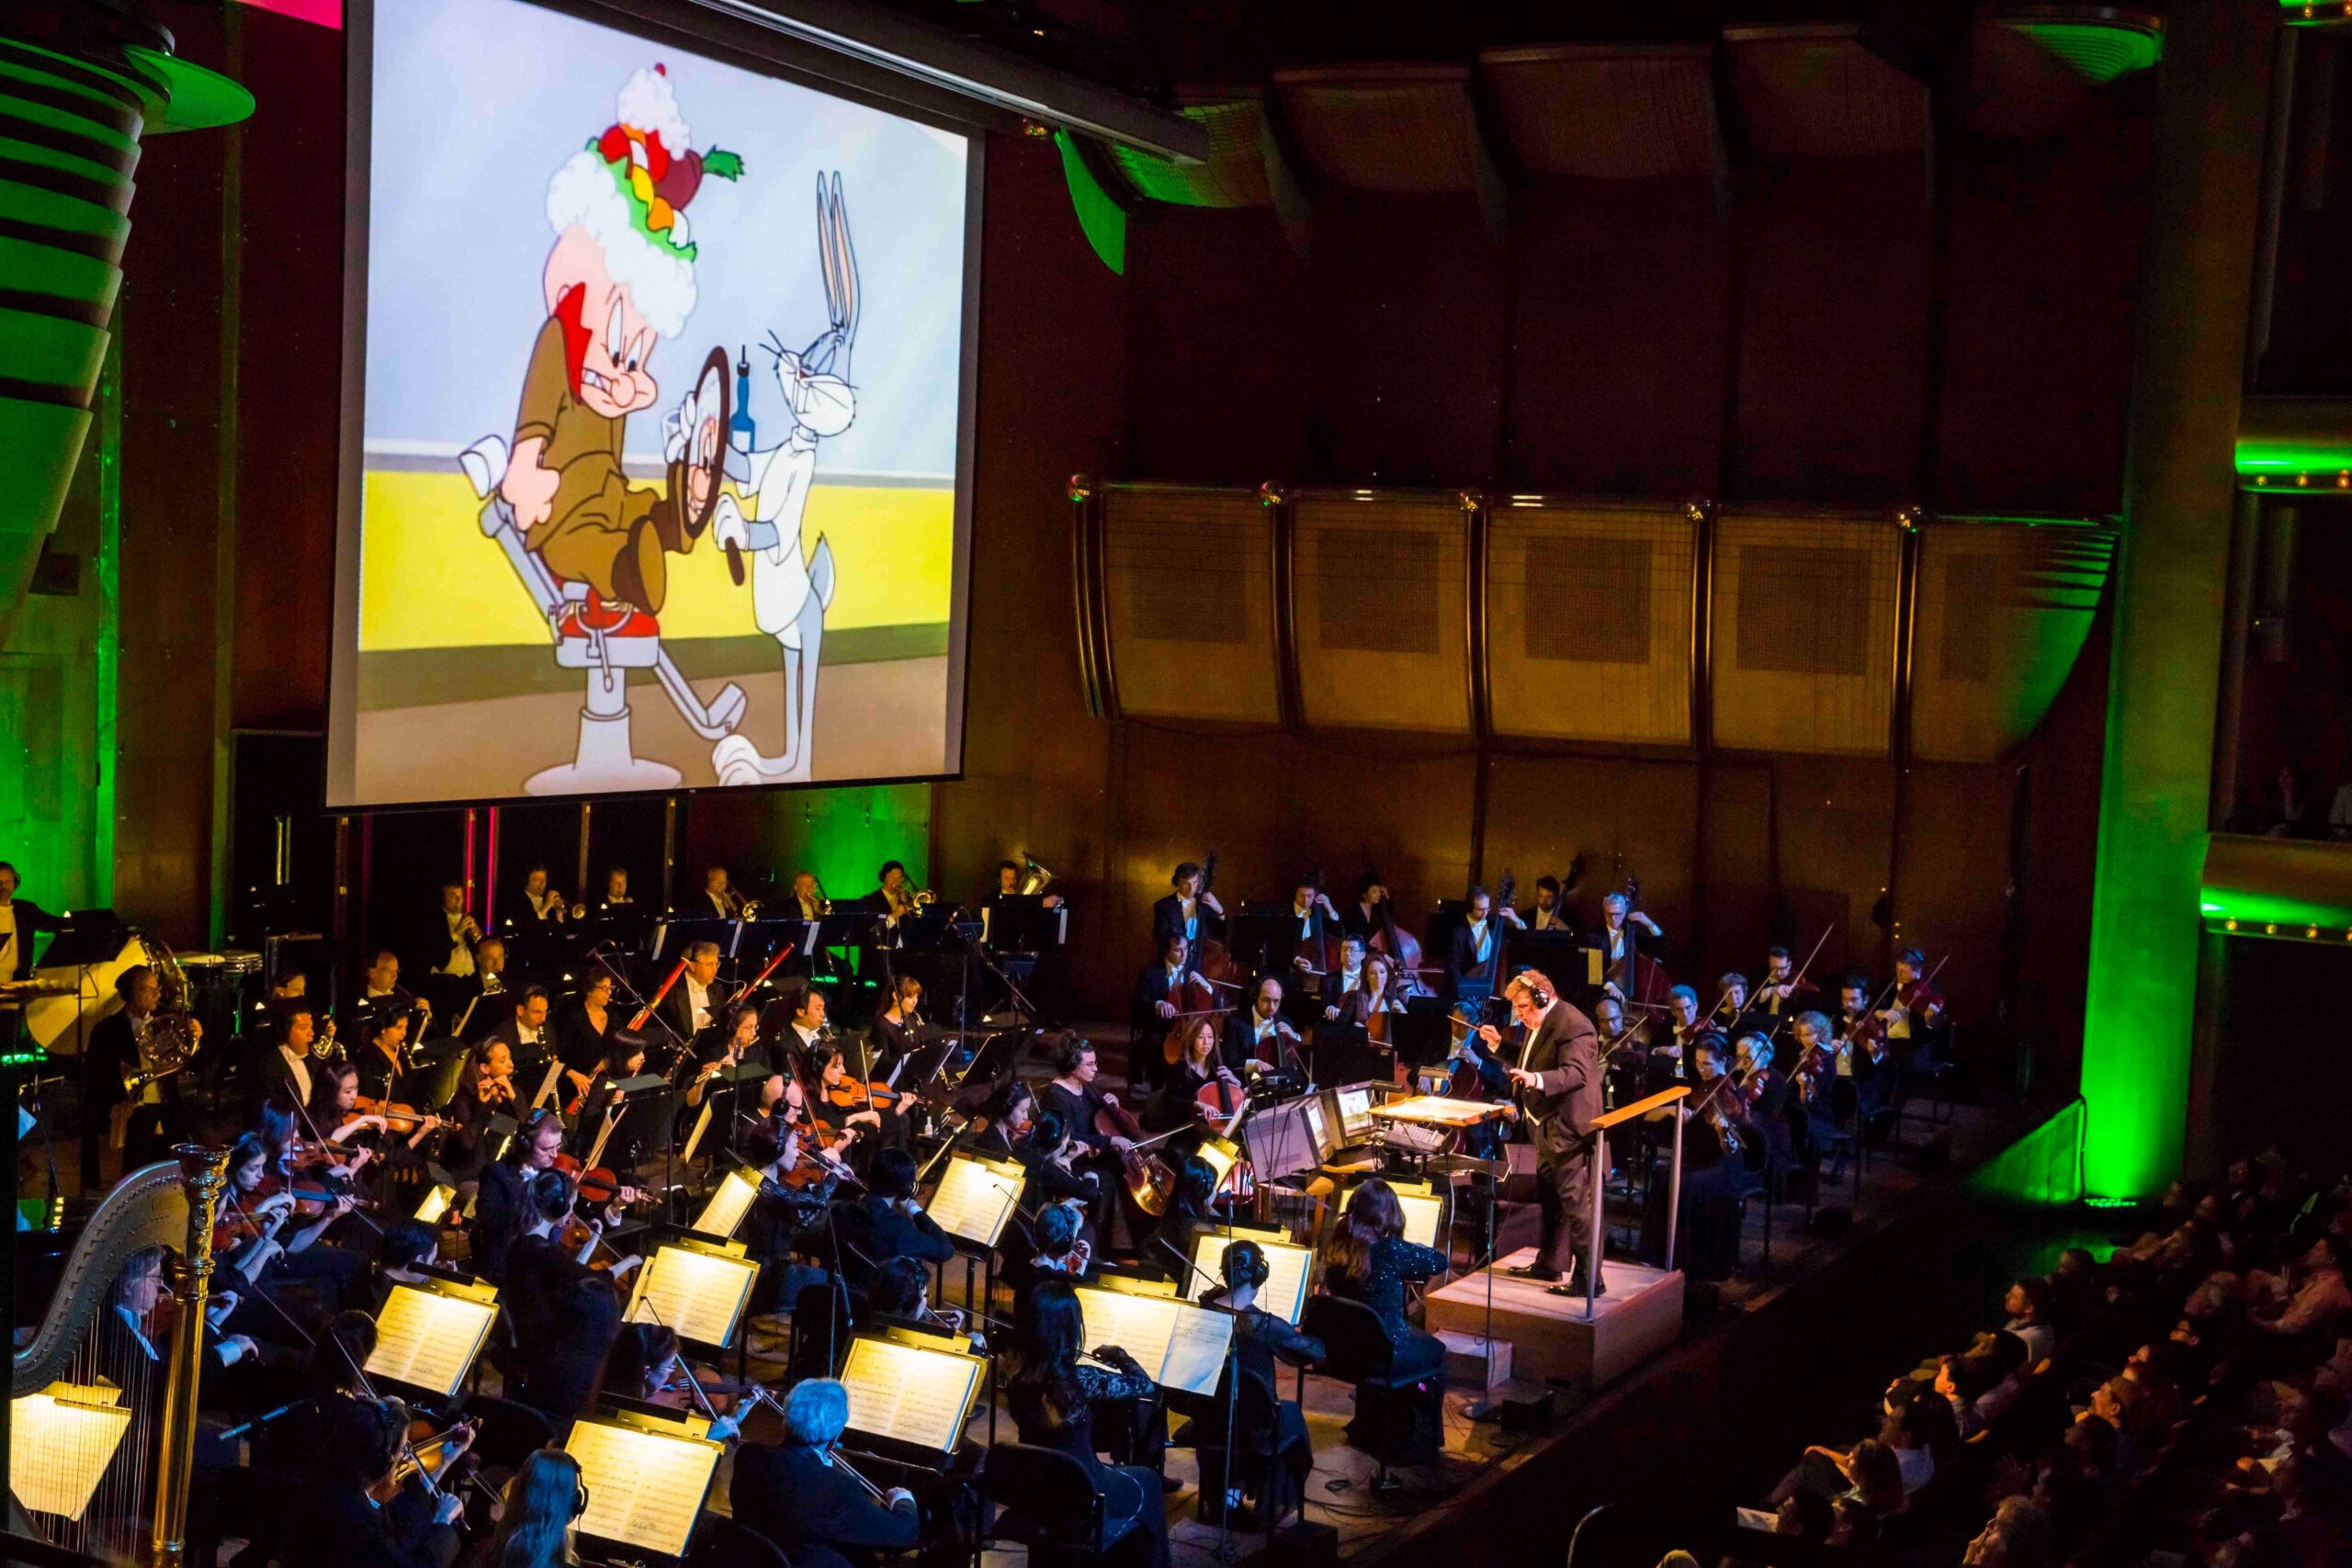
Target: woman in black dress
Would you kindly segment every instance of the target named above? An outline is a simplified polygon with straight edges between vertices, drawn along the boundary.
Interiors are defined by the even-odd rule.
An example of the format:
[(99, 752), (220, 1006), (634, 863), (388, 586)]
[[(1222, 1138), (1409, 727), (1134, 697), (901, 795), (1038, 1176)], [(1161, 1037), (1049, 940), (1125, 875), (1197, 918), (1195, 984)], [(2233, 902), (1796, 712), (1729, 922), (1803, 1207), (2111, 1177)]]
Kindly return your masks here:
[(1445, 1353), (1442, 1341), (1411, 1326), (1405, 1311), (1405, 1282), (1425, 1280), (1444, 1270), (1447, 1261), (1438, 1251), (1403, 1239), (1403, 1211), (1389, 1185), (1375, 1177), (1365, 1180), (1355, 1190), (1326, 1253), (1324, 1284), (1330, 1294), (1364, 1303), (1378, 1315), (1392, 1346), (1392, 1371), (1399, 1375), (1443, 1374)]
[(1008, 1400), (1022, 1443), (1056, 1449), (1078, 1461), (1088, 1472), (1103, 1501), (1106, 1538), (1112, 1559), (1168, 1568), (1169, 1547), (1160, 1475), (1146, 1467), (1107, 1465), (1097, 1457), (1093, 1431), (1096, 1402), (1133, 1402), (1154, 1395), (1158, 1387), (1124, 1348), (1102, 1346), (1087, 1353), (1101, 1365), (1082, 1364), (1083, 1314), (1072, 1285), (1063, 1277), (1039, 1280), (1030, 1295), (1027, 1312), (1009, 1356)]

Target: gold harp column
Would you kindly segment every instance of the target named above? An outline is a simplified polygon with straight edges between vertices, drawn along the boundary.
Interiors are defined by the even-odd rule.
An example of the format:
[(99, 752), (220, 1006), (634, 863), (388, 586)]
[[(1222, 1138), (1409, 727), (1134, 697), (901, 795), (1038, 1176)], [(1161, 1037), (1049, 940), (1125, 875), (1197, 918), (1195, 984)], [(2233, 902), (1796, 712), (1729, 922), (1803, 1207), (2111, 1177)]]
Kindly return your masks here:
[(177, 1307), (161, 1427), (161, 1449), (150, 1561), (154, 1568), (183, 1568), (202, 1357), (202, 1334), (212, 1265), (212, 1240), (216, 1205), (227, 1180), (228, 1150), (185, 1144), (175, 1150), (188, 1193), (187, 1239), (172, 1282)]

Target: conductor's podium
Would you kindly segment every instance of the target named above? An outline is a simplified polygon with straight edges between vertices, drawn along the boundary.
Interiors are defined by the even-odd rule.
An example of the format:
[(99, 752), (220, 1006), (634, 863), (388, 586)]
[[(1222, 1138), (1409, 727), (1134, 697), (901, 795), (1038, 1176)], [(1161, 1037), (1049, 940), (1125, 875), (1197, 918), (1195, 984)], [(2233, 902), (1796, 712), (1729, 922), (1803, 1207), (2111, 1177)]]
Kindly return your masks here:
[[(1625, 1261), (1607, 1261), (1600, 1271), (1608, 1294), (1593, 1298), (1553, 1295), (1549, 1283), (1515, 1276), (1509, 1269), (1535, 1262), (1535, 1248), (1522, 1248), (1492, 1265), (1431, 1291), (1423, 1298), (1428, 1329), (1487, 1338), (1510, 1345), (1512, 1374), (1524, 1380), (1551, 1379), (1589, 1389), (1602, 1387), (1677, 1342), (1683, 1319), (1684, 1273)], [(1672, 1106), (1690, 1093), (1687, 1086), (1678, 1086), (1594, 1118), (1594, 1204), (1590, 1218), (1596, 1248), (1605, 1235), (1603, 1200), (1609, 1130)], [(1676, 1115), (1668, 1180), (1679, 1194), (1682, 1147), (1680, 1117)], [(1672, 1216), (1678, 1205), (1670, 1201), (1666, 1258), (1675, 1258)]]

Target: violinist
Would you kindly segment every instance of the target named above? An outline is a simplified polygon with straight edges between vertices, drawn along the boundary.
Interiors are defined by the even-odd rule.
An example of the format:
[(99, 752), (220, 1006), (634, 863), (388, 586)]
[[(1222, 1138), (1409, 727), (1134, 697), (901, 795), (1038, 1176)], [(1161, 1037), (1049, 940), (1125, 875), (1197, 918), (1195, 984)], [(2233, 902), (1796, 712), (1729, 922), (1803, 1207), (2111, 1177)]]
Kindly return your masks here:
[(831, 1205), (830, 1228), (806, 1230), (795, 1244), (797, 1250), (820, 1258), (837, 1246), (837, 1268), (852, 1291), (864, 1292), (883, 1260), (902, 1256), (926, 1262), (944, 1262), (954, 1256), (953, 1241), (922, 1209), (915, 1195), (917, 1168), (913, 1156), (903, 1150), (891, 1148), (876, 1154), (866, 1179), (867, 1191), (861, 1200), (837, 1200)]
[(427, 1271), (438, 1262), (438, 1239), (434, 1230), (413, 1220), (403, 1220), (386, 1226), (379, 1249), (375, 1281), (377, 1312), (380, 1312), (394, 1284), (426, 1287), (433, 1277)]
[[(588, 1221), (586, 1243), (575, 1246), (562, 1232), (574, 1221), (578, 1194), (570, 1176), (552, 1168), (535, 1171), (525, 1183), (517, 1227), (505, 1254), (500, 1303), (511, 1320), (515, 1343), (531, 1371), (526, 1385), (538, 1383), (544, 1371), (544, 1353), (559, 1334), (567, 1293), (580, 1280), (615, 1279), (635, 1265), (635, 1258), (618, 1260), (608, 1275), (587, 1261), (601, 1243), (602, 1219)], [(547, 1392), (533, 1386), (533, 1396)]]
[[(1738, 1263), (1740, 1199), (1760, 1185), (1761, 1134), (1749, 1119), (1736, 1079), (1729, 1076), (1728, 1051), (1718, 1036), (1707, 1034), (1694, 1043), (1690, 1057), (1694, 1089), (1679, 1109), (1689, 1124), (1679, 1227), (1683, 1255), (1677, 1264), (1700, 1280), (1728, 1278)], [(1654, 1180), (1652, 1202), (1659, 1223), (1655, 1232), (1662, 1237), (1666, 1180)]]
[(1190, 1287), (1193, 1245), (1200, 1233), (1215, 1228), (1213, 1206), (1217, 1179), (1215, 1168), (1196, 1155), (1183, 1160), (1163, 1212), (1144, 1246), (1140, 1265), (1176, 1281), (1181, 1294)]
[[(603, 1393), (681, 1410), (696, 1409), (695, 1392), (682, 1386), (680, 1379), (694, 1380), (695, 1371), (683, 1364), (679, 1338), (672, 1326), (653, 1323), (624, 1322), (606, 1354), (601, 1382)], [(738, 1436), (741, 1416), (729, 1413), (712, 1418), (704, 1436), (708, 1441), (723, 1443)]]
[(1192, 949), (1186, 938), (1179, 935), (1160, 938), (1159, 958), (1144, 965), (1137, 977), (1131, 998), (1131, 1042), (1128, 1081), (1139, 1093), (1157, 1084), (1165, 1071), (1164, 1043), (1181, 1014), (1196, 1010), (1197, 990), (1192, 983)]
[(1233, 1074), (1246, 1074), (1253, 1062), (1278, 1067), (1294, 1059), (1301, 1038), (1283, 1014), (1284, 993), (1283, 983), (1272, 975), (1261, 977), (1251, 990), (1248, 1007), (1234, 1017), (1226, 1029), (1221, 1062)]
[(1943, 1032), (1945, 999), (1924, 976), (1924, 956), (1917, 947), (1906, 947), (1898, 953), (1895, 964), (1896, 983), (1889, 1005), (1875, 1013), (1898, 1060), (1907, 1066), (1923, 1061), (1931, 1063), (1940, 1053), (1937, 1045)]
[(1747, 1121), (1758, 1130), (1771, 1158), (1783, 1168), (1794, 1162), (1794, 1142), (1789, 1120), (1792, 1092), (1788, 1078), (1775, 1065), (1775, 1051), (1770, 1036), (1759, 1030), (1742, 1032), (1734, 1046), (1734, 1070)]
[(1053, 1448), (1078, 1461), (1087, 1472), (1099, 1502), (1102, 1540), (1112, 1544), (1136, 1534), (1149, 1545), (1148, 1568), (1168, 1568), (1169, 1553), (1161, 1474), (1147, 1467), (1104, 1465), (1097, 1456), (1094, 1425), (1097, 1407), (1125, 1406), (1158, 1396), (1158, 1386), (1124, 1348), (1114, 1346), (1086, 1347), (1081, 1304), (1066, 1279), (1047, 1278), (1037, 1281), (1006, 1360), (1005, 1393), (1022, 1442)]
[(1222, 931), (1226, 913), (1213, 893), (1205, 890), (1204, 870), (1197, 863), (1184, 862), (1176, 866), (1170, 876), (1170, 892), (1153, 904), (1153, 944), (1164, 953), (1170, 939), (1181, 939), (1192, 948)]
[(1183, 1019), (1170, 1037), (1180, 1050), (1181, 1059), (1168, 1070), (1166, 1079), (1146, 1110), (1145, 1123), (1158, 1133), (1191, 1126), (1201, 1115), (1198, 1095), (1212, 1084), (1223, 1084), (1238, 1098), (1241, 1081), (1219, 1053), (1215, 1020), (1205, 1017)]
[(360, 1070), (354, 1065), (346, 1062), (321, 1064), (313, 1071), (313, 1099), (309, 1108), (311, 1123), (325, 1138), (327, 1156), (346, 1173), (355, 1175), (368, 1161), (371, 1151), (360, 1148), (343, 1158), (342, 1147), (359, 1133), (392, 1134), (409, 1152), (416, 1150), (442, 1122), (433, 1114), (402, 1118), (402, 1125), (395, 1128), (385, 1113), (359, 1109)]
[(1522, 923), (1525, 929), (1534, 931), (1557, 931), (1573, 933), (1575, 928), (1561, 903), (1562, 887), (1558, 878), (1548, 874), (1539, 877), (1535, 884), (1534, 904), (1522, 915)]
[(460, 1545), (455, 1527), (464, 1506), (457, 1493), (438, 1494), (415, 1505), (395, 1485), (395, 1467), (406, 1450), (410, 1413), (395, 1402), (336, 1399), (321, 1407), (315, 1464), (308, 1483), (295, 1489), (276, 1556), (284, 1568), (451, 1568)]
[(1700, 1038), (1713, 1032), (1714, 1024), (1702, 1014), (1695, 988), (1679, 984), (1668, 991), (1669, 1039), (1653, 1052), (1653, 1058), (1667, 1057), (1673, 1078), (1681, 1079), (1688, 1076), (1690, 1049)]
[(1491, 895), (1484, 887), (1475, 886), (1469, 890), (1462, 923), (1454, 928), (1450, 942), (1446, 973), (1453, 995), (1459, 998), (1468, 993), (1475, 1000), (1493, 993), (1502, 946), (1501, 927), (1522, 924), (1516, 910), (1496, 911)]
[(762, 1303), (795, 1303), (805, 1284), (822, 1282), (823, 1271), (791, 1262), (795, 1238), (819, 1223), (844, 1175), (841, 1166), (805, 1145), (797, 1129), (772, 1123), (753, 1130), (745, 1139), (745, 1158), (759, 1179), (757, 1192), (738, 1233), (748, 1256), (762, 1263), (763, 1271), (759, 1293)]
[(912, 976), (900, 974), (894, 978), (891, 1003), (876, 1014), (870, 1030), (871, 1056), (878, 1075), (885, 1077), (917, 1048), (922, 1025), (918, 1011), (922, 990), (920, 981)]
[(498, 1526), (479, 1562), (481, 1568), (570, 1568), (569, 1532), (584, 1507), (587, 1495), (579, 1461), (568, 1453), (550, 1448), (537, 1450), (526, 1457), (503, 1493)]
[[(308, 1224), (296, 1224), (297, 1191), (280, 1179), (273, 1181), (268, 1150), (261, 1136), (246, 1133), (232, 1147), (220, 1218), (216, 1224), (215, 1251), (224, 1255), (245, 1286), (273, 1292), (283, 1282), (300, 1282), (311, 1290), (325, 1313), (338, 1310), (346, 1294), (355, 1292), (368, 1268), (366, 1258), (322, 1242), (323, 1235), (356, 1204), (348, 1191), (323, 1202), (322, 1212)], [(263, 1328), (259, 1314), (240, 1319)]]
[(1867, 976), (1857, 973), (1845, 976), (1840, 987), (1840, 1011), (1832, 1023), (1838, 1034), (1837, 1076), (1850, 1080), (1856, 1112), (1869, 1122), (1892, 1115), (1898, 1068), (1890, 1052), (1883, 1021), (1871, 1008), (1871, 987)]
[(731, 1517), (799, 1562), (839, 1554), (853, 1568), (874, 1568), (879, 1554), (913, 1550), (921, 1537), (920, 1514), (911, 1492), (893, 1487), (877, 1497), (846, 1472), (846, 1462), (834, 1452), (846, 1426), (849, 1405), (844, 1385), (831, 1378), (810, 1378), (795, 1384), (783, 1402), (783, 1440), (777, 1445), (745, 1443), (737, 1452), (728, 1487)]
[[(360, 1096), (372, 1101), (386, 1102), (408, 1068), (406, 1048), (409, 1017), (404, 1013), (386, 1011), (361, 1020), (361, 1045), (354, 1064)], [(316, 1077), (316, 1063), (310, 1076)]]
[(1775, 1021), (1819, 1007), (1820, 987), (1810, 979), (1797, 975), (1788, 948), (1775, 944), (1766, 949), (1767, 967), (1756, 988), (1756, 1010)]
[(1791, 1026), (1793, 1043), (1789, 1073), (1792, 1095), (1804, 1108), (1808, 1125), (1808, 1141), (1814, 1150), (1826, 1146), (1836, 1133), (1835, 1087), (1838, 1081), (1834, 1032), (1826, 1015), (1815, 1010), (1796, 1013)]
[(1719, 998), (1709, 1018), (1709, 1026), (1720, 1032), (1728, 1032), (1741, 1023), (1749, 1010), (1749, 988), (1747, 977), (1739, 972), (1727, 972), (1719, 977)]
[(868, 1079), (861, 1079), (837, 1050), (827, 1048), (814, 1055), (822, 1106), (811, 1111), (820, 1121), (829, 1122), (844, 1134), (857, 1137), (866, 1151), (880, 1146), (905, 1147), (910, 1137), (903, 1117), (898, 1115), (894, 1105), (878, 1104)]
[(503, 1280), (504, 1258), (521, 1225), (525, 1188), (531, 1178), (554, 1167), (566, 1137), (561, 1115), (550, 1108), (528, 1112), (501, 1155), (481, 1170), (475, 1208), (470, 1254), (477, 1273), (494, 1282)]

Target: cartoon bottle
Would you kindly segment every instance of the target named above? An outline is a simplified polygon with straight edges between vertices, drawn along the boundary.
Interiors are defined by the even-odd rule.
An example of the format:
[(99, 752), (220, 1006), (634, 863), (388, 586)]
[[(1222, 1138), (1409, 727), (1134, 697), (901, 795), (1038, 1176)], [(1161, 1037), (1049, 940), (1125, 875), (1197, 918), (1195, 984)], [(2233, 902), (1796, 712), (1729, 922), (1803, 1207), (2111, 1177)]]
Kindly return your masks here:
[(729, 444), (739, 453), (748, 457), (754, 450), (755, 423), (749, 411), (750, 389), (748, 350), (746, 346), (740, 349), (736, 367), (737, 378), (734, 412), (729, 422)]

